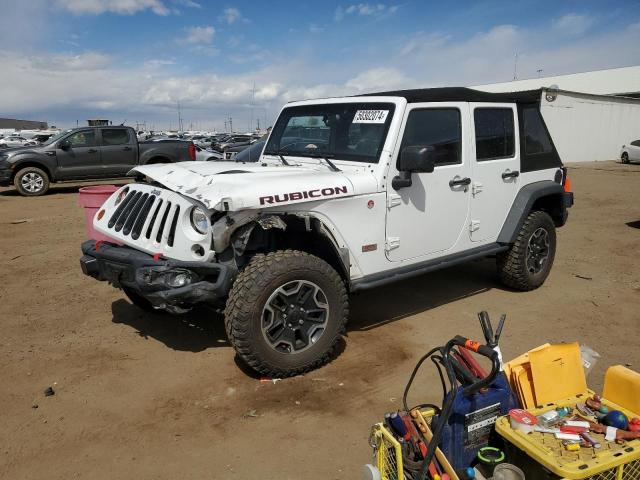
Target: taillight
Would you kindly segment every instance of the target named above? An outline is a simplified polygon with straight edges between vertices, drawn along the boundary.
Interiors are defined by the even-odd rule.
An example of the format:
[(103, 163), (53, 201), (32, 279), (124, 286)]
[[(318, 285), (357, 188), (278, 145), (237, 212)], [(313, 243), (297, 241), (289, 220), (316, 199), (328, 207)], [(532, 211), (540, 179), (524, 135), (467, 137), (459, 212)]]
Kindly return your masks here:
[(568, 176), (568, 172), (566, 167), (562, 167), (561, 169), (562, 173), (562, 183), (564, 191), (565, 192), (571, 192), (571, 182)]
[(195, 161), (196, 157), (196, 149), (194, 144), (192, 143), (191, 142), (188, 148), (188, 154), (191, 160), (194, 161)]

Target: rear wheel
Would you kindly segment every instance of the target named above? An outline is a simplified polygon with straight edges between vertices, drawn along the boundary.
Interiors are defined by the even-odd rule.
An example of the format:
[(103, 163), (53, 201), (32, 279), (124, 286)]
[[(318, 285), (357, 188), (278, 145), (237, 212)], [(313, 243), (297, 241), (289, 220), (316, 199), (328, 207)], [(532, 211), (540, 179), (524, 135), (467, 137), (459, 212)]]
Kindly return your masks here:
[(236, 279), (230, 293), (225, 310), (225, 325), (229, 339), (239, 355), (251, 368), (264, 375), (280, 378), (300, 374), (318, 367), (328, 362), (344, 330), (348, 312), (348, 302), (346, 289), (343, 280), (331, 266), (319, 258), (301, 251), (286, 250), (262, 255), (256, 255)]
[(19, 170), (14, 179), (14, 186), (19, 193), (24, 196), (39, 196), (44, 194), (48, 191), (50, 184), (49, 178), (46, 172), (36, 167), (27, 167)]
[(621, 156), (621, 161), (623, 164), (627, 164), (629, 163), (629, 159), (628, 154), (629, 153), (623, 152)]
[(500, 253), (497, 257), (497, 266), (500, 279), (505, 285), (517, 290), (526, 291), (535, 289), (542, 285), (548, 276), (554, 261), (556, 246), (556, 234), (554, 222), (547, 213), (542, 211), (535, 211), (530, 213), (522, 226), (515, 242), (507, 251)]

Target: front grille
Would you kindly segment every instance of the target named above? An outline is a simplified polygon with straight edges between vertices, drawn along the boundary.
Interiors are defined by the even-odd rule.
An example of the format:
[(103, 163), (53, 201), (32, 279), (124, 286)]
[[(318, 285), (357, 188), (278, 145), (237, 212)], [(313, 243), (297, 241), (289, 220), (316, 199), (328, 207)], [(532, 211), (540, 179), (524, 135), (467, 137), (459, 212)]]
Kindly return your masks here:
[(153, 255), (161, 254), (171, 258), (187, 261), (206, 261), (216, 256), (211, 247), (211, 233), (201, 234), (194, 230), (189, 218), (190, 209), (194, 206), (194, 202), (177, 193), (160, 187), (142, 184), (131, 184), (123, 188), (103, 204), (106, 215), (101, 218), (95, 217), (94, 226), (98, 232), (119, 242)]
[(179, 205), (157, 199), (156, 195), (133, 190), (126, 195), (109, 220), (108, 228), (120, 232), (125, 237), (130, 236), (134, 241), (139, 238), (149, 214), (153, 208), (153, 213), (150, 221), (147, 225), (145, 236), (149, 238), (154, 237), (157, 243), (162, 243), (165, 238), (167, 246), (173, 246), (180, 210)]

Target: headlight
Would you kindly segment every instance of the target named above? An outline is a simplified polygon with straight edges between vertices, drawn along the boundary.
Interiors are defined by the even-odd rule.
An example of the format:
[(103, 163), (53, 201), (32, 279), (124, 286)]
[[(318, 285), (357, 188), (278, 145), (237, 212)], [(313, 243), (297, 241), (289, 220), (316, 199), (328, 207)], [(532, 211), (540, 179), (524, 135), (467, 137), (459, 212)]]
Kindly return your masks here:
[(191, 221), (193, 228), (197, 231), (202, 234), (206, 234), (210, 227), (210, 222), (207, 214), (202, 208), (198, 207), (194, 207), (191, 212)]

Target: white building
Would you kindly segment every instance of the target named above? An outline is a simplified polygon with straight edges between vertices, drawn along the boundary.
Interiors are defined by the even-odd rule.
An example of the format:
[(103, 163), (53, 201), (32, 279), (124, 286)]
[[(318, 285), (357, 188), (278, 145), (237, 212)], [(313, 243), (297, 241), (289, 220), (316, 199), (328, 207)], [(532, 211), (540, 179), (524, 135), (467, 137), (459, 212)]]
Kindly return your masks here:
[(475, 86), (470, 87), (480, 90), (494, 92), (518, 91), (542, 88), (546, 90), (542, 93), (541, 110), (563, 162), (577, 162), (618, 159), (622, 145), (640, 139), (640, 66), (635, 66), (573, 74)]

